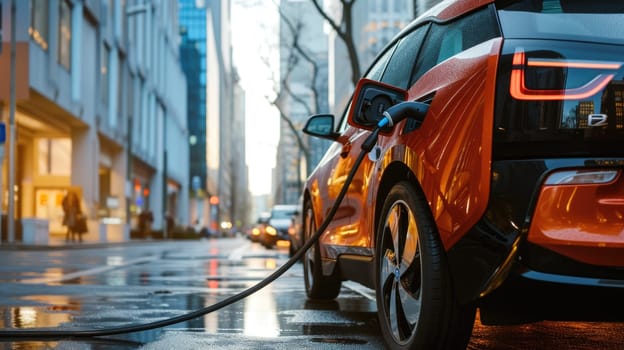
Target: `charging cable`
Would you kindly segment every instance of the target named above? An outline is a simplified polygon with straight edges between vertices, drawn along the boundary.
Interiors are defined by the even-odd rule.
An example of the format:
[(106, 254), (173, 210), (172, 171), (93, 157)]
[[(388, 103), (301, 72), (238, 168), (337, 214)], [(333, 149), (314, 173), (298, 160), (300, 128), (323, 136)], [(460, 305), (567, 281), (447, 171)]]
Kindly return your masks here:
[[(326, 229), (336, 212), (345, 195), (348, 187), (367, 152), (363, 148), (348, 176), (348, 177), (326, 219), (314, 234), (287, 262), (264, 279), (253, 286), (237, 294), (209, 306), (178, 316), (158, 321), (137, 325), (133, 325), (102, 329), (77, 330), (58, 330), (60, 329), (48, 330), (43, 329), (37, 330), (26, 329), (4, 330), (0, 330), (0, 338), (19, 338), (38, 339), (61, 338), (69, 337), (74, 338), (80, 338), (104, 336), (137, 332), (164, 327), (196, 318), (210, 313), (241, 300), (265, 287), (283, 274), (301, 259), (302, 255), (317, 241), (320, 236)], [(375, 137), (374, 145), (378, 134), (374, 132), (370, 135)]]
[(310, 238), (287, 262), (264, 279), (253, 286), (237, 294), (204, 308), (200, 309), (175, 317), (143, 324), (123, 326), (103, 329), (75, 330), (70, 329), (64, 330), (54, 329), (50, 330), (42, 329), (26, 329), (0, 330), (0, 338), (54, 339), (59, 338), (81, 338), (107, 336), (144, 331), (168, 326), (193, 319), (211, 313), (243, 299), (258, 291), (277, 279), (301, 259), (302, 255), (315, 243), (326, 229), (337, 211), (365, 155), (372, 150), (377, 141), (380, 130), (385, 127), (391, 127), (409, 115), (413, 115), (422, 118), (429, 107), (423, 103), (415, 102), (404, 102), (391, 107), (384, 112), (383, 117), (362, 145), (361, 151), (356, 160), (342, 188), (325, 220)]

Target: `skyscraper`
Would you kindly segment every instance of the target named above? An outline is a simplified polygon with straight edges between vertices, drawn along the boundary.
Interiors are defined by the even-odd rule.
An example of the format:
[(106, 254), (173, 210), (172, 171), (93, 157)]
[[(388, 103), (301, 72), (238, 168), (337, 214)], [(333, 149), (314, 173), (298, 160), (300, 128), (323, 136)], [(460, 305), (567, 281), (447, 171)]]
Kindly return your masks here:
[(180, 49), (181, 62), (187, 79), (188, 93), (187, 99), (188, 105), (187, 121), (189, 128), (190, 164), (189, 181), (191, 185), (191, 222), (199, 227), (208, 225), (208, 207), (207, 200), (212, 194), (208, 189), (207, 162), (207, 95), (206, 84), (207, 74), (206, 63), (207, 55), (206, 51), (207, 43), (207, 9), (202, 3), (195, 0), (179, 0), (179, 17), (180, 33), (182, 41)]
[[(246, 169), (241, 169), (240, 164), (235, 157), (242, 153), (237, 148), (244, 147), (244, 143), (233, 141), (241, 139), (237, 135), (245, 130), (235, 129), (233, 125), (242, 125), (235, 122), (235, 96), (234, 91), (237, 78), (232, 64), (230, 30), (230, 8), (229, 1), (179, 0), (179, 20), (184, 49), (183, 55), (188, 55), (189, 61), (182, 59), (186, 71), (191, 75), (198, 68), (196, 76), (190, 78), (198, 88), (197, 96), (192, 96), (194, 106), (190, 107), (189, 120), (192, 165), (190, 176), (192, 196), (191, 205), (191, 221), (195, 224), (209, 229), (211, 233), (216, 233), (220, 230), (229, 230), (235, 220), (234, 210), (243, 209), (241, 205), (234, 204), (239, 200), (235, 196), (247, 196), (246, 185), (244, 191), (240, 188), (246, 180)], [(199, 67), (194, 60), (198, 57), (193, 51), (193, 46), (199, 55)]]

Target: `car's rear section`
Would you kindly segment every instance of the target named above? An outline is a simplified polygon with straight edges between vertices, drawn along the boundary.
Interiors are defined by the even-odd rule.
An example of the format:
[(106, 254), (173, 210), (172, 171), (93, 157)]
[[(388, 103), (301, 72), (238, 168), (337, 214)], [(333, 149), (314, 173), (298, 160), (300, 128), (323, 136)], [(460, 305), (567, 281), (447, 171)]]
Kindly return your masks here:
[[(568, 288), (562, 297), (573, 292), (571, 288), (624, 292), (624, 1), (530, 1), (497, 1), (498, 15), (504, 39), (498, 69), (493, 133), (491, 193), (485, 217), (449, 251), (457, 283), (470, 287), (458, 290), (460, 299), (470, 300), (487, 295), (502, 285), (514, 284), (515, 292), (528, 285), (532, 291), (549, 286)], [(456, 264), (467, 259), (470, 263)]]

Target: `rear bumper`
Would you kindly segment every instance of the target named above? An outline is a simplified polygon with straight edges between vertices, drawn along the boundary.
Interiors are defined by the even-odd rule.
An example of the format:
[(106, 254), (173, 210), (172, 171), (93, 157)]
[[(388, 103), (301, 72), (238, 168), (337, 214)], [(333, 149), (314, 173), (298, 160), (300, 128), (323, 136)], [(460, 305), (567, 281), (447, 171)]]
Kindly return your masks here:
[(624, 290), (624, 279), (612, 279), (599, 277), (575, 276), (535, 271), (523, 266), (516, 266), (501, 287), (478, 301), (481, 315), (481, 322), (486, 325), (518, 324), (546, 320), (624, 322), (624, 305), (621, 301)]
[[(492, 186), (487, 210), (482, 219), (447, 252), (449, 264), (458, 300), (462, 303), (474, 301), (484, 297), (506, 284), (510, 276), (517, 275), (525, 279), (558, 284), (577, 285), (589, 288), (618, 288), (624, 279), (624, 232), (621, 228), (624, 221), (615, 205), (610, 200), (608, 216), (612, 219), (609, 224), (601, 223), (597, 207), (585, 199), (576, 203), (591, 212), (590, 219), (571, 214), (561, 219), (561, 213), (551, 208), (563, 203), (553, 203), (551, 193), (545, 202), (540, 200), (544, 179), (555, 170), (573, 168), (596, 167), (606, 161), (602, 159), (556, 159), (548, 160), (497, 161), (492, 164)], [(607, 197), (619, 196), (619, 181)], [(520, 265), (532, 273), (518, 273)], [(593, 233), (586, 230), (588, 220), (592, 225)], [(566, 203), (576, 200), (571, 194)], [(624, 160), (618, 159), (615, 164), (624, 164)], [(607, 160), (612, 165), (614, 160)], [(603, 199), (596, 197), (598, 202)], [(612, 232), (615, 226), (617, 232)]]
[[(610, 170), (606, 171), (595, 171), (594, 174), (608, 173), (613, 175), (617, 174), (614, 179), (609, 178), (602, 183), (592, 183), (543, 185), (537, 200), (528, 235), (528, 241), (574, 259), (588, 264), (604, 266), (624, 266), (624, 178), (622, 171)], [(565, 171), (556, 174), (575, 172)], [(582, 172), (581, 176), (590, 172)]]

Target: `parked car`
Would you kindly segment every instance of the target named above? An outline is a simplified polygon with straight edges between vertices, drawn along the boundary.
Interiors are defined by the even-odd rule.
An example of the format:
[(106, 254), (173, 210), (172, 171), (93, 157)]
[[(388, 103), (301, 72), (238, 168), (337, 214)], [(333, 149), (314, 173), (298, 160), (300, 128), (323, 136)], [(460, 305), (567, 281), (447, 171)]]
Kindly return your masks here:
[(256, 222), (253, 226), (249, 232), (248, 237), (252, 242), (259, 242), (267, 226), (269, 221), (270, 213), (262, 213), (258, 218)]
[(297, 215), (299, 212), (299, 205), (281, 204), (277, 204), (272, 207), (268, 221), (268, 225), (261, 235), (260, 241), (265, 247), (270, 248), (274, 247), (279, 240), (289, 241), (288, 229), (291, 224), (293, 216)]
[(497, 324), (563, 316), (548, 308), (551, 300), (570, 303), (562, 310), (576, 318), (587, 303), (602, 302), (599, 317), (623, 317), (621, 298), (624, 288), (624, 10), (623, 2), (607, 1), (459, 0), (445, 1), (411, 22), (378, 56), (355, 89), (351, 101), (335, 127), (333, 115), (312, 116), (303, 130), (309, 134), (335, 141), (307, 181), (303, 194), (301, 235), (294, 245), (301, 246), (326, 219), (361, 149), (361, 145), (389, 107), (410, 100), (429, 104), (425, 116), (409, 116), (391, 129), (382, 130), (375, 148), (365, 157), (331, 223), (304, 257), (304, 282), (309, 299), (333, 299), (339, 294), (342, 280), (352, 280), (375, 289), (381, 331), (388, 346), (394, 349), (464, 349), (469, 340), (478, 306), (482, 323)]
[[(302, 230), (302, 220), (303, 216), (300, 210), (297, 210), (296, 214), (292, 216), (290, 224), (288, 228), (289, 242), (290, 242), (289, 249), (289, 257), (292, 257), (296, 254), (297, 250), (301, 248), (304, 243), (303, 239)], [(301, 203), (296, 207), (301, 208)]]

